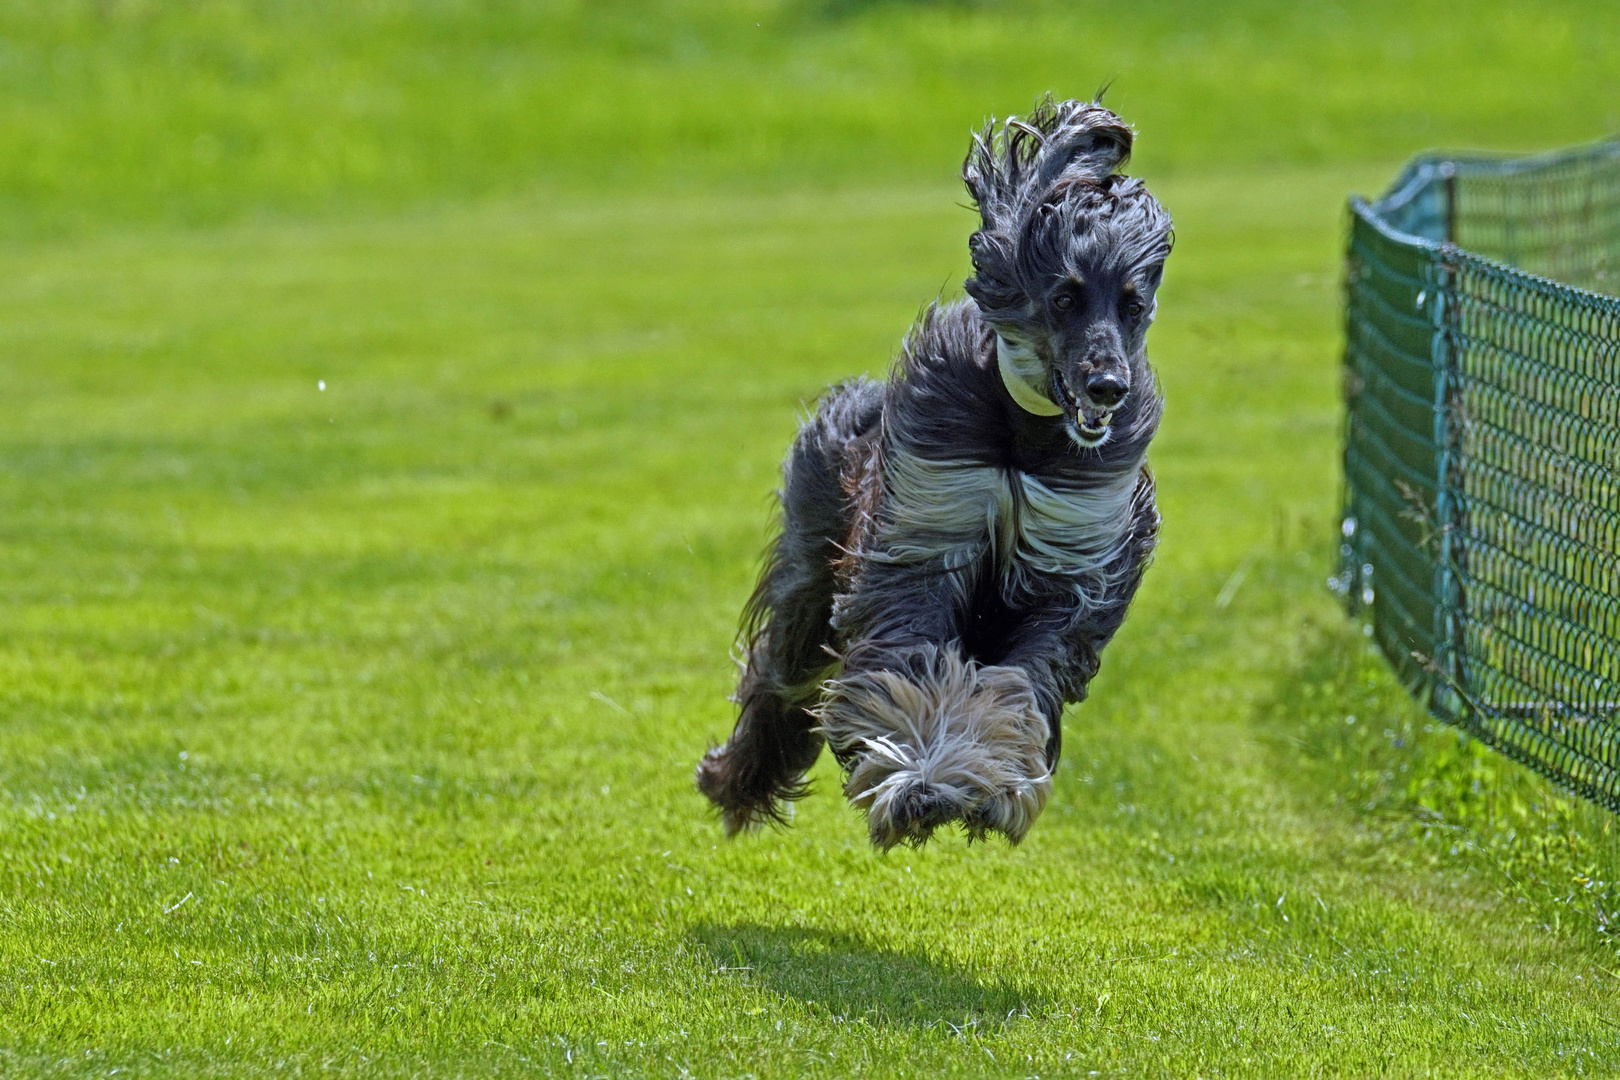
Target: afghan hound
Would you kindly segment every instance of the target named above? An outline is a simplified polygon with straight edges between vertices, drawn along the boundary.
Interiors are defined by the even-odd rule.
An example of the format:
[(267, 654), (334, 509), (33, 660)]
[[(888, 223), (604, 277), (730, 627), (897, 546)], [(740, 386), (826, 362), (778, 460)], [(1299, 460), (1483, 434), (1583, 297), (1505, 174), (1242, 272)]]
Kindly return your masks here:
[(697, 768), (697, 786), (720, 811), (727, 834), (786, 817), (825, 741), (844, 769), (846, 797), (864, 811), (874, 846), (923, 845), (940, 826), (958, 822), (972, 841), (995, 831), (1017, 844), (1039, 815), (1051, 790), (1065, 703), (1083, 701), (1104, 649), (1122, 623), (1156, 542), (1159, 520), (1146, 454), (1163, 406), (1143, 345), (1173, 237), (1170, 217), (1140, 181), (1119, 174), (1133, 145), (1133, 129), (1099, 103), (1047, 99), (1025, 117), (990, 123), (974, 137), (961, 173), (981, 221), (969, 242), (973, 271), (961, 300), (928, 306), (909, 334), (887, 380), (853, 379), (830, 388), (799, 432), (784, 463), (780, 529), (742, 618), (738, 721), (728, 742), (709, 751)]

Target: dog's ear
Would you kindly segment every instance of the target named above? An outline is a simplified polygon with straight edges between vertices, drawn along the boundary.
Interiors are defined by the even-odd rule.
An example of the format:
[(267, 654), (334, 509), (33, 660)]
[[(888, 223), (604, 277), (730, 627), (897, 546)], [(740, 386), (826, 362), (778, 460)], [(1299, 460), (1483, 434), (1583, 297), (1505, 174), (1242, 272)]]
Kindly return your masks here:
[(1130, 156), (1135, 133), (1116, 114), (1096, 103), (1070, 100), (1054, 105), (1049, 99), (1037, 105), (1028, 122), (1040, 132), (1040, 146), (1036, 159), (1040, 186), (1048, 188), (1063, 179), (1099, 182), (1123, 166)]
[(980, 215), (984, 230), (992, 230), (1008, 217), (1016, 187), (1009, 176), (1003, 151), (1005, 145), (998, 146), (996, 121), (992, 118), (981, 131), (974, 134), (969, 151), (962, 168), (962, 179)]
[(1055, 104), (1048, 95), (1024, 119), (1014, 117), (999, 125), (993, 120), (975, 134), (962, 170), (963, 180), (981, 216), (982, 226), (969, 241), (976, 276), (965, 283), (967, 291), (985, 310), (1016, 307), (1024, 298), (1017, 284), (1016, 252), (1049, 193), (1060, 184), (1100, 183), (1127, 161), (1133, 142), (1133, 130), (1111, 111), (1095, 103), (1068, 100)]
[(987, 229), (1004, 229), (1061, 181), (1098, 183), (1124, 165), (1131, 151), (1134, 133), (1116, 114), (1096, 103), (1068, 100), (1055, 104), (1048, 95), (1024, 118), (1011, 117), (999, 127), (993, 119), (974, 137), (961, 174)]
[(969, 238), (974, 275), (964, 283), (966, 291), (985, 309), (1015, 306), (1021, 297), (1012, 263), (1022, 168), (1018, 152), (1009, 150), (1009, 141), (1028, 137), (1004, 126), (999, 128), (993, 118), (982, 131), (975, 134), (962, 170), (963, 180), (981, 217), (982, 227)]
[(970, 237), (969, 246), (974, 273), (964, 284), (965, 289), (984, 312), (1017, 308), (1025, 298), (1023, 290), (1017, 285), (1011, 246), (1006, 238), (992, 229), (988, 228), (976, 232)]

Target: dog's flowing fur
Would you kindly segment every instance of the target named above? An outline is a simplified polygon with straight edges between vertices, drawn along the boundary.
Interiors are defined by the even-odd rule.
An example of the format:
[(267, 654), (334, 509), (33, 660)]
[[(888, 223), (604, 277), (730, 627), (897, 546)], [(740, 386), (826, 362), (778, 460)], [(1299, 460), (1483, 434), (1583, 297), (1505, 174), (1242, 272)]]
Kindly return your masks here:
[(1117, 174), (1132, 147), (1132, 129), (1098, 103), (1046, 100), (1025, 119), (989, 124), (973, 141), (962, 175), (983, 220), (969, 242), (975, 274), (965, 284), (970, 299), (930, 307), (913, 329), (887, 382), (856, 380), (831, 388), (800, 432), (784, 465), (781, 529), (744, 616), (740, 716), (729, 742), (707, 754), (696, 771), (699, 788), (721, 811), (727, 834), (784, 816), (825, 741), (845, 769), (847, 796), (865, 811), (874, 845), (923, 844), (940, 825), (959, 821), (973, 840), (993, 830), (1019, 842), (1043, 808), (1059, 755), (1063, 704), (1084, 700), (1102, 650), (1121, 624), (1156, 540), (1159, 518), (1144, 456), (1162, 409), (1143, 346), (1171, 237), (1170, 218), (1140, 183)]

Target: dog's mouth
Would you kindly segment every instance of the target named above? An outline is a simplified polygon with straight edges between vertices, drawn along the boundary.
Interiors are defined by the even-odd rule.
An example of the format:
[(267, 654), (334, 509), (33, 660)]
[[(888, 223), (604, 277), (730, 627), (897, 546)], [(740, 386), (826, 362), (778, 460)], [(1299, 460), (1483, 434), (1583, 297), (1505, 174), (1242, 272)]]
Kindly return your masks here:
[(1073, 394), (1061, 373), (1053, 371), (1057, 400), (1068, 403), (1066, 411), (1072, 420), (1071, 435), (1082, 448), (1097, 448), (1107, 441), (1110, 435), (1113, 415), (1118, 406), (1103, 406), (1093, 403), (1086, 396)]
[(1086, 401), (1075, 406), (1074, 412), (1077, 441), (1088, 448), (1099, 446), (1108, 438), (1114, 410), (1095, 407)]

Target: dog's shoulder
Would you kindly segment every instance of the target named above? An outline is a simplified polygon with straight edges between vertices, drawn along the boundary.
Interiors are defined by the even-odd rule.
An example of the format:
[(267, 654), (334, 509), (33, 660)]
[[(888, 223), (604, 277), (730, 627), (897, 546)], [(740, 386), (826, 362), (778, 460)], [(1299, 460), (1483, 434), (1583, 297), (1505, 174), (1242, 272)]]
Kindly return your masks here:
[(919, 451), (969, 451), (999, 445), (1005, 438), (1005, 411), (998, 392), (993, 333), (971, 300), (963, 300), (926, 307), (908, 334), (889, 379), (884, 409), (889, 432)]
[(980, 380), (989, 383), (995, 371), (993, 332), (971, 300), (962, 299), (944, 303), (931, 303), (923, 310), (907, 335), (891, 380), (925, 385), (946, 382), (971, 387)]

